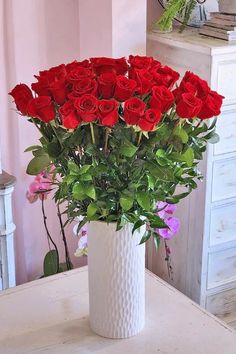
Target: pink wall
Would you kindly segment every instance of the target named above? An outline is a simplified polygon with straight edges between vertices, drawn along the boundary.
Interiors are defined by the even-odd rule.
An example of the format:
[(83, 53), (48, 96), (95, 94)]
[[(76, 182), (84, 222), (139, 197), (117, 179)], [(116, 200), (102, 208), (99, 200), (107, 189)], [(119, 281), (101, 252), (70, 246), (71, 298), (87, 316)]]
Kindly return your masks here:
[[(33, 77), (38, 71), (58, 64), (64, 61), (68, 61), (89, 56), (122, 55), (132, 52), (144, 54), (146, 46), (146, 0), (62, 0), (1, 0), (0, 5), (0, 71), (1, 83), (0, 87), (1, 107), (1, 122), (0, 127), (2, 158), (3, 168), (17, 177), (17, 183), (14, 195), (14, 219), (17, 227), (15, 237), (17, 284), (22, 283), (33, 279), (41, 274), (43, 258), (47, 250), (46, 236), (41, 221), (40, 202), (30, 205), (25, 198), (26, 189), (32, 178), (26, 175), (25, 170), (31, 154), (23, 152), (26, 147), (35, 143), (37, 138), (37, 132), (24, 118), (19, 116), (12, 110), (13, 106), (7, 92), (19, 82), (23, 82), (29, 84), (34, 81)], [(58, 224), (53, 203), (48, 200), (47, 207), (50, 229), (58, 244), (62, 245), (61, 237), (59, 233)], [(77, 240), (69, 229), (67, 234), (70, 245), (71, 254), (75, 252)], [(72, 258), (76, 265), (84, 261)]]

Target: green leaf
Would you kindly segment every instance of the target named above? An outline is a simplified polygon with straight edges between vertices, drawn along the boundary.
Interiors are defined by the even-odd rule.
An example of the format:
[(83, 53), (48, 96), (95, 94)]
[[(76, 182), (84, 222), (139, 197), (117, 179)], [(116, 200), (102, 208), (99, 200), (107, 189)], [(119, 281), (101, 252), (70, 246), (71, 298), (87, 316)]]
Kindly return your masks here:
[(47, 149), (48, 155), (52, 157), (53, 158), (54, 158), (58, 157), (61, 153), (61, 147), (59, 143), (57, 142), (50, 142), (49, 144), (48, 142)]
[(152, 205), (151, 200), (148, 194), (146, 193), (148, 192), (141, 191), (139, 192), (137, 192), (136, 197), (138, 204), (145, 210), (150, 210)]
[(96, 194), (95, 189), (93, 185), (87, 185), (85, 186), (84, 187), (84, 193), (89, 197), (93, 199), (96, 199)]
[(150, 239), (151, 235), (151, 231), (149, 230), (147, 231), (146, 231), (139, 244), (140, 245), (144, 243)]
[(146, 165), (152, 176), (158, 179), (165, 181), (173, 181), (174, 179), (173, 169), (171, 167), (167, 167), (159, 166), (159, 165), (152, 162), (147, 162)]
[(153, 235), (154, 243), (156, 250), (158, 250), (160, 245), (160, 237), (158, 235), (154, 234)]
[(154, 229), (155, 228), (168, 228), (168, 227), (162, 218), (161, 218), (157, 215), (153, 214), (151, 218), (149, 218), (150, 226), (150, 227)]
[(95, 215), (98, 210), (98, 206), (94, 203), (90, 203), (87, 209), (87, 215), (88, 219), (89, 219)]
[(132, 230), (132, 235), (135, 231), (136, 230), (138, 229), (145, 224), (145, 220), (142, 220), (140, 219), (136, 222), (135, 223)]
[(38, 145), (33, 145), (29, 147), (24, 150), (24, 152), (28, 152), (37, 150), (42, 148), (42, 146)]
[(187, 133), (182, 127), (178, 126), (174, 129), (173, 134), (173, 135), (179, 137), (182, 142), (182, 143), (186, 144), (188, 141), (188, 135)]
[(57, 273), (57, 272), (59, 268), (59, 258), (58, 254), (56, 250), (50, 250), (46, 255), (44, 259), (43, 267), (44, 271), (44, 276), (49, 276)]
[(27, 174), (32, 175), (36, 175), (41, 172), (47, 167), (49, 166), (51, 161), (50, 160), (49, 156), (46, 154), (44, 155), (42, 155), (34, 157), (29, 163), (26, 170)]
[(125, 141), (120, 148), (120, 151), (121, 155), (122, 155), (126, 157), (133, 157), (136, 152), (137, 152), (138, 148), (139, 147), (137, 147), (130, 142), (129, 141)]
[(92, 176), (90, 174), (84, 173), (86, 174), (82, 174), (79, 178), (79, 180), (84, 181), (91, 181), (92, 180)]
[(214, 133), (208, 141), (209, 143), (214, 144), (218, 143), (220, 140), (220, 138), (218, 134), (216, 133)]
[(122, 229), (124, 225), (125, 226), (129, 221), (129, 220), (125, 214), (122, 214), (118, 220), (117, 219), (117, 224), (116, 231), (118, 231)]
[(79, 200), (84, 200), (86, 197), (85, 189), (83, 184), (79, 182), (76, 182), (74, 186), (73, 185), (72, 194), (74, 199)]
[(189, 147), (185, 152), (181, 154), (179, 153), (172, 153), (170, 156), (171, 159), (177, 161), (182, 162), (186, 162), (186, 163), (190, 168), (193, 164), (194, 158), (194, 154), (193, 149)]
[(123, 210), (126, 211), (130, 210), (132, 208), (133, 204), (133, 197), (131, 195), (127, 195), (123, 194), (120, 198), (120, 204)]
[(84, 165), (79, 169), (78, 173), (81, 175), (86, 173), (91, 167), (91, 165)]
[(155, 178), (151, 175), (149, 175), (147, 176), (148, 180), (148, 188), (152, 190), (154, 190), (154, 189), (156, 182), (156, 178)]
[(76, 163), (72, 161), (68, 161), (68, 168), (71, 174), (78, 174), (79, 168)]

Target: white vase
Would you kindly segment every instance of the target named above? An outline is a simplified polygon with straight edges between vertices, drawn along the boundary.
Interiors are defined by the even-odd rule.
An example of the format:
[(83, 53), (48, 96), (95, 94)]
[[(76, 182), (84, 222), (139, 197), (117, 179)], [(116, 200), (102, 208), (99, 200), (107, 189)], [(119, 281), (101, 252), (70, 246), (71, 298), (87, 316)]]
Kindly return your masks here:
[(236, 0), (219, 0), (219, 11), (225, 13), (232, 14), (236, 14)]
[(145, 321), (145, 244), (138, 245), (145, 231), (145, 226), (143, 226), (132, 235), (132, 225), (128, 224), (122, 229), (117, 232), (115, 223), (108, 224), (103, 222), (90, 222), (88, 225), (88, 258), (89, 282), (90, 326), (94, 332), (104, 337), (113, 338), (126, 338), (134, 335), (138, 333), (143, 329)]

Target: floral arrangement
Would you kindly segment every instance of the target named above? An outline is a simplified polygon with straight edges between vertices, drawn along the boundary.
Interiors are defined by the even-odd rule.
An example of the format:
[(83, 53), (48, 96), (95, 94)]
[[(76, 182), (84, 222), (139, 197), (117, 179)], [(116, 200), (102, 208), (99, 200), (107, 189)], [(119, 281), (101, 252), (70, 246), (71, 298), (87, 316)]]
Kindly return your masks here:
[[(50, 189), (54, 189), (54, 197), (57, 204), (64, 203), (69, 223), (78, 216), (83, 216), (83, 220), (79, 223), (79, 230), (89, 221), (98, 220), (117, 223), (117, 231), (129, 222), (133, 224), (133, 232), (145, 223), (148, 229), (141, 241), (141, 244), (153, 236), (157, 247), (161, 237), (169, 238), (171, 228), (178, 228), (177, 224), (162, 215), (164, 207), (162, 203), (175, 204), (197, 187), (196, 180), (203, 178), (197, 166), (202, 157), (208, 142), (218, 142), (218, 137), (215, 132), (216, 118), (209, 125), (207, 119), (219, 115), (223, 99), (217, 92), (211, 90), (206, 82), (193, 73), (187, 72), (179, 83), (180, 74), (151, 57), (130, 55), (128, 59), (96, 58), (64, 64), (39, 72), (30, 88), (24, 84), (18, 85), (9, 93), (14, 99), (18, 112), (37, 128), (41, 135), (39, 143), (26, 149), (34, 154), (27, 168), (27, 174), (36, 175), (45, 169), (49, 171), (54, 166)], [(178, 194), (176, 190), (177, 185), (183, 187), (184, 191)]]

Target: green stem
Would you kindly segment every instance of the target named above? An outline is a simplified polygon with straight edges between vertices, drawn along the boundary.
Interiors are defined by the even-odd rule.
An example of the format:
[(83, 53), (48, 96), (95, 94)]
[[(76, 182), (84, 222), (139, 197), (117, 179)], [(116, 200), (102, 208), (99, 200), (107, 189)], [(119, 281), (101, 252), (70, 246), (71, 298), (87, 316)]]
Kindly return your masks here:
[(90, 124), (91, 136), (93, 144), (95, 145), (95, 137), (94, 132), (93, 125), (91, 122)]
[(137, 145), (139, 146), (141, 141), (142, 135), (143, 134), (141, 130), (139, 133)]
[(105, 155), (107, 155), (108, 147), (108, 142), (110, 130), (107, 126), (106, 128), (105, 139), (105, 144), (104, 149)]

